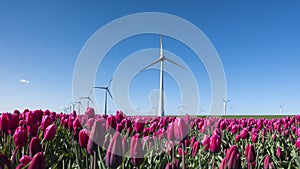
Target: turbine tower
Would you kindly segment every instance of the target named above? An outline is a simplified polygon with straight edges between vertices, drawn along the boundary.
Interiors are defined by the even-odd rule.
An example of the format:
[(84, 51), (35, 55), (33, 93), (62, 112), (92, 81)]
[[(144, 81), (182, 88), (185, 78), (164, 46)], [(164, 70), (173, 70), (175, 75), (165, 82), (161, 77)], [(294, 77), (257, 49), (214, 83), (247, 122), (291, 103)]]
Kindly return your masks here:
[(163, 75), (164, 67), (164, 61), (169, 61), (171, 63), (175, 64), (175, 65), (184, 69), (186, 69), (186, 68), (182, 66), (171, 60), (163, 55), (162, 38), (162, 34), (160, 34), (160, 57), (152, 63), (148, 65), (143, 69), (140, 71), (143, 71), (148, 68), (156, 64), (156, 63), (160, 63), (160, 90), (159, 103), (158, 112), (158, 116), (164, 116), (164, 100), (163, 96), (164, 88), (164, 82), (163, 84), (164, 78), (164, 73)]
[(113, 79), (112, 77), (111, 79), (107, 85), (103, 87), (93, 87), (97, 89), (101, 89), (105, 90), (104, 105), (104, 114), (107, 115), (107, 92), (110, 96), (112, 100), (113, 99), (112, 95), (109, 89), (109, 87)]

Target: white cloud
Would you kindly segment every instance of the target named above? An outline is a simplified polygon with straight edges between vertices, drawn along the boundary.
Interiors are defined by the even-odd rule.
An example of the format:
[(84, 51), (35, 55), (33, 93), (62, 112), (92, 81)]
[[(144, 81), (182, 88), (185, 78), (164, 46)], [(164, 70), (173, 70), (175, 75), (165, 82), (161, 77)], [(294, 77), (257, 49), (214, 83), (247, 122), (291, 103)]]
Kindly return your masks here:
[(19, 82), (28, 84), (30, 82), (27, 80), (23, 79), (22, 78)]

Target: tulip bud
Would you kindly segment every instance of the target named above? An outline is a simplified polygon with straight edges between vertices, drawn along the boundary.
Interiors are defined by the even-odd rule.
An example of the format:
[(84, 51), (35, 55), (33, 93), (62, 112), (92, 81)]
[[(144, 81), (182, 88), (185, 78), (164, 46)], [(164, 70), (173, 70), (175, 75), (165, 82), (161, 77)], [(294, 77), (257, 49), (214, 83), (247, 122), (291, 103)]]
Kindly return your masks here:
[(279, 147), (277, 147), (276, 154), (278, 158), (281, 158), (281, 152), (282, 154), (281, 149), (280, 147)]
[(255, 161), (256, 157), (256, 155), (255, 150), (253, 145), (249, 144), (246, 146), (245, 152), (245, 156), (249, 164), (250, 163), (251, 163)]
[(88, 150), (92, 150), (96, 151), (97, 150), (97, 146), (102, 146), (104, 142), (105, 136), (105, 129), (104, 125), (105, 123), (104, 119), (97, 119), (94, 123), (94, 124), (91, 131), (87, 147)]
[(144, 119), (143, 119), (139, 117), (135, 120), (134, 127), (134, 131), (138, 132), (139, 133), (143, 132), (145, 124)]
[(134, 135), (131, 139), (130, 146), (130, 151), (131, 163), (135, 166), (140, 166), (144, 161), (144, 154), (142, 146), (141, 139), (140, 139), (138, 134)]
[(300, 149), (300, 137), (298, 138), (297, 138), (296, 142), (296, 146), (298, 149), (299, 151)]
[(209, 147), (210, 137), (206, 135), (205, 135), (201, 142), (203, 147), (204, 147), (204, 150), (208, 151)]
[(235, 136), (236, 142), (238, 142), (240, 141), (240, 136), (238, 134)]
[(21, 157), (20, 161), (19, 159), (20, 163), (21, 163), (25, 165), (27, 165), (32, 159), (32, 158), (26, 155), (22, 156), (24, 157)]
[(0, 117), (0, 130), (6, 133), (8, 133), (9, 128), (10, 130), (11, 120), (11, 114), (9, 113), (2, 113)]
[(95, 118), (95, 112), (94, 108), (88, 107), (85, 113), (85, 115), (88, 119), (93, 118)]
[(209, 150), (213, 153), (218, 153), (220, 151), (221, 147), (221, 137), (218, 135), (214, 134), (210, 137), (209, 144)]
[(52, 125), (49, 125), (46, 129), (44, 133), (44, 140), (47, 141), (54, 139), (54, 136), (55, 138), (57, 128), (55, 124), (50, 124)]
[(195, 157), (198, 152), (200, 148), (200, 144), (199, 141), (195, 141), (194, 145), (193, 143), (192, 152), (192, 157)]
[(108, 132), (112, 132), (112, 130), (116, 130), (117, 123), (116, 120), (115, 116), (111, 116), (111, 115), (107, 117), (106, 120), (106, 131)]
[(258, 139), (258, 134), (256, 133), (252, 133), (251, 138), (253, 143), (257, 143)]
[(24, 128), (22, 127), (18, 127), (15, 132), (13, 138), (14, 136), (14, 142), (17, 148), (19, 146), (21, 147), (25, 146), (27, 142), (27, 133), (26, 133)]
[(269, 154), (267, 155), (266, 156), (264, 160), (264, 164), (263, 162), (264, 169), (270, 169), (270, 155)]
[(86, 129), (82, 129), (79, 133), (79, 140), (78, 138), (79, 142), (79, 145), (83, 148), (87, 149), (87, 146), (89, 138), (89, 134), (87, 130)]
[(248, 128), (243, 128), (241, 132), (240, 133), (240, 137), (243, 139), (247, 139), (249, 137), (249, 133), (247, 129)]
[(45, 131), (46, 128), (53, 123), (50, 117), (51, 116), (46, 115), (42, 117), (42, 119), (40, 127), (42, 131)]
[(42, 152), (41, 140), (37, 137), (33, 137), (30, 142), (29, 150), (30, 152), (30, 156), (33, 157), (36, 153), (41, 152)]
[(41, 152), (38, 152), (33, 158), (28, 168), (29, 169), (46, 169), (45, 155)]
[(122, 162), (122, 155), (121, 157), (122, 146), (121, 139), (118, 132), (116, 132), (111, 141), (106, 152), (105, 161), (106, 161), (106, 165), (111, 168), (117, 168)]

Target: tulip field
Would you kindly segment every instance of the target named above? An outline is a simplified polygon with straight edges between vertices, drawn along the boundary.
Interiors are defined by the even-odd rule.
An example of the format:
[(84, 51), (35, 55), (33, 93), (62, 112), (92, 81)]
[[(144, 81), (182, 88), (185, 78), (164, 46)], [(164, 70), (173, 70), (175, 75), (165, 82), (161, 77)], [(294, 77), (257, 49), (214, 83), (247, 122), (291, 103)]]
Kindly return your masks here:
[(25, 110), (21, 112), (17, 110), (11, 113), (1, 113), (0, 120), (0, 168), (35, 169), (54, 168), (65, 169), (73, 168), (86, 169), (106, 168), (117, 169), (133, 168), (158, 169), (241, 169), (285, 169), (300, 168), (300, 116), (290, 116), (270, 119), (262, 118), (236, 118), (198, 117), (189, 116), (181, 117), (173, 117), (169, 116), (163, 117), (127, 116), (119, 110), (115, 115), (96, 115), (93, 108), (88, 108), (83, 115), (75, 112), (69, 114), (57, 113), (46, 110)]

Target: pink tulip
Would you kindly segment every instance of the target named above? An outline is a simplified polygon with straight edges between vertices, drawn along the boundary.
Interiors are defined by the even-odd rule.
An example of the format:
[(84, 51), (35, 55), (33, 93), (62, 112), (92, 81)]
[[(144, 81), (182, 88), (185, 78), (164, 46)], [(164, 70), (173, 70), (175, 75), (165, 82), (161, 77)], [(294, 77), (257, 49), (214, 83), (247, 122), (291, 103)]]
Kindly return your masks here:
[(14, 142), (17, 148), (19, 146), (21, 147), (25, 146), (27, 142), (27, 134), (24, 128), (22, 127), (18, 127), (15, 132), (13, 136), (14, 138)]
[(256, 155), (255, 150), (253, 145), (249, 144), (246, 146), (245, 152), (245, 156), (249, 164), (250, 163), (251, 163), (255, 161), (256, 157)]
[(53, 123), (53, 122), (50, 117), (50, 116), (47, 115), (42, 117), (41, 126), (40, 127), (42, 131), (45, 131), (46, 128)]
[(82, 129), (79, 133), (79, 140), (78, 138), (79, 142), (79, 145), (83, 148), (87, 149), (87, 146), (89, 138), (89, 134), (87, 130), (86, 129)]
[(0, 117), (0, 130), (6, 133), (8, 133), (8, 130), (10, 130), (11, 120), (11, 114), (9, 113), (2, 113)]
[(134, 126), (134, 130), (139, 133), (143, 132), (145, 124), (145, 120), (142, 118), (138, 117), (135, 121)]
[(198, 152), (200, 148), (200, 144), (199, 141), (195, 141), (194, 145), (193, 143), (192, 152), (192, 157), (195, 157)]
[(95, 118), (95, 112), (94, 108), (88, 107), (85, 113), (85, 115), (88, 119), (93, 118)]
[(44, 140), (46, 141), (53, 140), (56, 134), (56, 132), (57, 128), (55, 124), (50, 124), (52, 125), (49, 125), (46, 129), (44, 133)]
[(45, 156), (42, 152), (38, 152), (33, 158), (28, 168), (29, 169), (45, 169), (46, 167)]
[(209, 147), (210, 137), (206, 135), (205, 135), (202, 140), (201, 142), (203, 147), (204, 147), (204, 150), (208, 151)]
[(122, 155), (121, 157), (122, 151), (122, 144), (121, 139), (118, 132), (116, 132), (111, 141), (109, 145), (107, 150), (106, 151), (105, 162), (106, 160), (106, 165), (111, 168), (117, 168), (122, 162)]
[(218, 135), (214, 134), (210, 137), (209, 144), (209, 150), (213, 153), (218, 153), (220, 151), (221, 147), (221, 137)]
[(131, 139), (130, 146), (130, 152), (131, 162), (133, 165), (138, 167), (139, 166), (144, 162), (144, 154), (142, 144), (138, 134), (134, 135)]
[(37, 137), (33, 137), (30, 142), (29, 148), (30, 156), (33, 157), (36, 153), (41, 152), (42, 152), (41, 140)]

